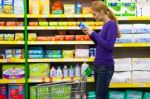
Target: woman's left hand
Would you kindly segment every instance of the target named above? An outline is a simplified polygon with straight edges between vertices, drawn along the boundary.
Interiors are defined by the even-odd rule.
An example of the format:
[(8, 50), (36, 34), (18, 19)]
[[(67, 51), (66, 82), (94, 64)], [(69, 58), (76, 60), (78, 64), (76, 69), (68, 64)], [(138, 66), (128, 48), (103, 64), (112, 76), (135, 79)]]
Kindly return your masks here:
[(85, 28), (82, 30), (85, 34), (90, 35), (91, 35), (93, 31), (91, 28)]

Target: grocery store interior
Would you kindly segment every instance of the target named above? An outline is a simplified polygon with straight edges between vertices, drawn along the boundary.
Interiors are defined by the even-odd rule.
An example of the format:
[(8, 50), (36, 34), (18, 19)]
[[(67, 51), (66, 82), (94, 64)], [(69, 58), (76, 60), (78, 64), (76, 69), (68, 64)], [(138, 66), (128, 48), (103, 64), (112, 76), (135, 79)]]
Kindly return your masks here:
[[(102, 22), (95, 21), (90, 9), (91, 2), (97, 0), (0, 0), (0, 99), (95, 99), (94, 80), (93, 69), (84, 82), (81, 79), (82, 75), (87, 67), (93, 68), (94, 57), (96, 53), (95, 46), (93, 42), (88, 35), (85, 35), (81, 30), (79, 26), (80, 22), (83, 22), (97, 32), (102, 28), (103, 24)], [(120, 32), (122, 33), (121, 38), (117, 38), (114, 50), (115, 72), (112, 78), (109, 90), (109, 99), (150, 99), (150, 28), (150, 15), (149, 11), (150, 7), (150, 0), (103, 0), (114, 13), (118, 20)]]

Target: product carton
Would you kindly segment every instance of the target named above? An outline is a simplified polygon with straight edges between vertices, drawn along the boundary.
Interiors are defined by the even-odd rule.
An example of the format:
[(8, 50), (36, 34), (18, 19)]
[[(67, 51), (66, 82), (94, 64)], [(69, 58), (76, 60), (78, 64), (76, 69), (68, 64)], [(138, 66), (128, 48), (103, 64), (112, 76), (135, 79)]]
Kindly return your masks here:
[(7, 99), (7, 89), (6, 85), (0, 85), (0, 99)]
[(147, 83), (145, 82), (150, 82), (150, 72), (148, 71), (134, 71), (133, 70), (132, 75), (133, 82), (138, 83), (143, 83), (141, 82)]
[(133, 42), (150, 42), (150, 34), (133, 34)]
[(75, 14), (75, 5), (73, 4), (65, 4), (64, 7), (64, 14)]
[(24, 85), (20, 84), (17, 85), (17, 84), (13, 85), (9, 85), (8, 88), (8, 92), (9, 92), (8, 96), (9, 98), (7, 99), (24, 99)]
[(126, 34), (132, 34), (133, 32), (133, 25), (129, 24), (120, 24), (119, 27), (121, 33)]
[(29, 68), (30, 74), (29, 73), (30, 78), (37, 78), (48, 77), (49, 76), (49, 72), (50, 68), (49, 64), (45, 63), (38, 63), (36, 64), (29, 64)]
[(38, 99), (36, 98), (37, 94), (36, 86), (31, 86), (30, 89), (30, 99)]
[(40, 2), (40, 14), (49, 14), (50, 12), (50, 0), (39, 0)]
[(3, 65), (2, 67), (3, 75), (3, 79), (22, 79), (26, 76), (25, 75), (24, 65), (14, 65), (10, 64), (12, 65), (6, 64), (8, 65)]
[(122, 33), (121, 38), (117, 38), (116, 43), (131, 43), (133, 38), (132, 35), (133, 34), (123, 34)]
[(3, 0), (3, 13), (6, 14), (13, 14), (14, 12), (14, 1), (12, 0)]
[(108, 3), (108, 6), (111, 11), (117, 16), (121, 16), (122, 12), (121, 5), (121, 3)]
[(125, 99), (125, 92), (117, 91), (109, 91), (109, 98), (107, 99)]
[(126, 93), (126, 99), (142, 99), (143, 93), (142, 91), (135, 91), (127, 90)]
[(149, 31), (149, 26), (146, 24), (133, 24), (133, 32), (137, 34), (138, 33), (148, 33)]
[(122, 16), (136, 16), (136, 3), (134, 2), (128, 3), (122, 2)]
[(40, 11), (40, 0), (29, 0), (29, 14), (41, 14), (39, 13)]
[(14, 14), (24, 14), (24, 0), (14, 0)]

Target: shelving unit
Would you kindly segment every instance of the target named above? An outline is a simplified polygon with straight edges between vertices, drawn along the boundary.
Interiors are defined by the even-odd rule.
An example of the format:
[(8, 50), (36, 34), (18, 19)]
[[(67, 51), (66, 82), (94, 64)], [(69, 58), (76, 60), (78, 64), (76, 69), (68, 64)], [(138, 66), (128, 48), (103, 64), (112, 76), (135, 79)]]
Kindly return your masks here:
[[(69, 78), (64, 78), (66, 79), (58, 78), (52, 78), (54, 79), (48, 78), (29, 78), (29, 64), (32, 63), (71, 63), (88, 62), (90, 63), (94, 61), (94, 57), (92, 58), (67, 58), (53, 59), (49, 58), (39, 59), (29, 59), (28, 54), (28, 47), (31, 46), (40, 46), (38, 45), (47, 46), (65, 46), (84, 45), (88, 45), (92, 46), (94, 45), (93, 41), (28, 41), (28, 33), (32, 32), (39, 31), (42, 33), (41, 31), (53, 31), (64, 30), (71, 31), (73, 30), (78, 31), (81, 29), (77, 26), (28, 26), (29, 21), (33, 19), (52, 19), (52, 20), (57, 19), (57, 20), (62, 19), (89, 19), (93, 18), (93, 15), (89, 14), (69, 15), (63, 15), (65, 14), (60, 15), (48, 14), (49, 15), (33, 14), (28, 14), (27, 2), (24, 0), (24, 15), (4, 14), (0, 14), (0, 18), (5, 19), (16, 19), (20, 18), (24, 20), (24, 26), (0, 26), (0, 31), (23, 31), (24, 33), (24, 41), (0, 41), (0, 45), (3, 47), (8, 46), (15, 46), (20, 47), (18, 46), (23, 46), (25, 50), (25, 58), (23, 59), (14, 58), (8, 59), (0, 59), (0, 64), (13, 64), (11, 63), (20, 64), (25, 64), (25, 78), (23, 79), (11, 79), (13, 80), (0, 79), (0, 84), (25, 84), (25, 99), (29, 99), (29, 85), (31, 84), (44, 83), (63, 81), (68, 81), (77, 80), (80, 78), (73, 78), (75, 79)], [(150, 45), (150, 43), (139, 43), (133, 42), (135, 43), (116, 43), (115, 45), (115, 49), (120, 50), (124, 49), (127, 51), (132, 49), (134, 53), (134, 48), (145, 50), (149, 49)], [(110, 84), (110, 88), (150, 88), (150, 83), (135, 83), (131, 82), (133, 83), (112, 83)], [(117, 17), (120, 23), (121, 22), (137, 22), (150, 21), (150, 17), (149, 16), (145, 17), (144, 16), (138, 17), (132, 16), (134, 17)], [(87, 83), (91, 83), (94, 82), (94, 78), (93, 77), (89, 77), (87, 80)], [(93, 26), (92, 29), (97, 30), (101, 29), (103, 27), (99, 26)], [(124, 53), (122, 52), (120, 51), (120, 53)]]

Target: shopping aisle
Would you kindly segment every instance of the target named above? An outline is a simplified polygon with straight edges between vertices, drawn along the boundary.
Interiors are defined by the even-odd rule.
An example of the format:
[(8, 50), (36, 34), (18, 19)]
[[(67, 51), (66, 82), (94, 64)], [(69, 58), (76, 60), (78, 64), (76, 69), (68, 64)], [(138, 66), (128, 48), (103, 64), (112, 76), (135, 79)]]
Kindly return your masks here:
[[(63, 84), (60, 86), (51, 87), (38, 85), (38, 84), (55, 83), (62, 81), (72, 81), (79, 80), (86, 67), (93, 68), (93, 63), (96, 52), (94, 44), (88, 35), (84, 35), (79, 26), (80, 22), (83, 22), (94, 29), (96, 31), (102, 28), (103, 22), (94, 22), (93, 16), (90, 11), (90, 5), (93, 0), (60, 0), (62, 1), (53, 0), (0, 0), (0, 66), (0, 99), (48, 99), (51, 97), (56, 97), (53, 99), (69, 99), (69, 97), (79, 97), (82, 99), (95, 99), (94, 96), (95, 96), (93, 82), (94, 82), (93, 73), (87, 78), (86, 85), (87, 83), (86, 90), (80, 95), (81, 90), (76, 92), (72, 90), (70, 86)], [(122, 34), (121, 38), (117, 39), (114, 52), (115, 60), (115, 71), (110, 86), (109, 99), (132, 99), (150, 99), (150, 93), (149, 89), (150, 85), (149, 71), (150, 55), (150, 15), (148, 11), (150, 7), (150, 0), (130, 0), (126, 1), (122, 0), (105, 0), (110, 9), (115, 13), (118, 19), (120, 30)], [(85, 89), (85, 87), (80, 87), (80, 89)], [(67, 97), (63, 98), (67, 93)]]

